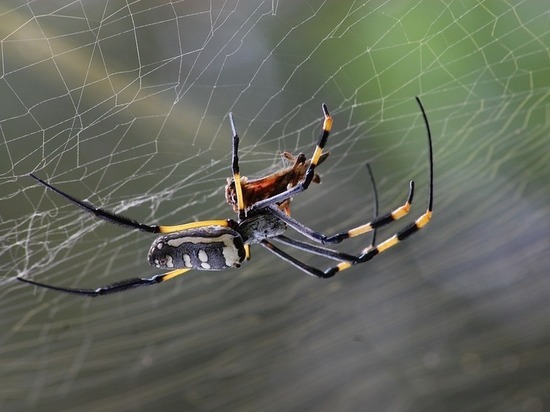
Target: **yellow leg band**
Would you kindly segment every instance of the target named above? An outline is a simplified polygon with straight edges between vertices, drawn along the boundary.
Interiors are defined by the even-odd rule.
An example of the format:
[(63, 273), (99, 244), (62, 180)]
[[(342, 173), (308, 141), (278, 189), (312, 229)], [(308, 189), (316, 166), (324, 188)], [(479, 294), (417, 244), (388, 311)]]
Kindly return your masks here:
[(171, 272), (169, 272), (162, 278), (162, 282), (169, 280), (186, 273), (187, 272), (191, 270), (190, 268), (184, 268), (182, 269), (178, 269)]
[(228, 227), (228, 223), (227, 220), (207, 220), (205, 221), (200, 221), (188, 223), (180, 225), (168, 226), (159, 226), (160, 233), (171, 233), (185, 230), (199, 227), (212, 226), (217, 226)]
[(315, 150), (311, 160), (311, 164), (316, 166), (318, 162), (321, 155), (322, 155), (323, 149), (318, 146), (317, 146)]
[(351, 267), (351, 263), (347, 262), (342, 262), (337, 265), (338, 271), (341, 271), (346, 269), (350, 267)]
[(244, 209), (244, 202), (243, 198), (241, 182), (240, 173), (235, 173), (237, 174), (234, 174), (235, 187), (237, 198), (237, 206), (239, 211), (243, 211)]
[(353, 237), (372, 231), (373, 229), (370, 223), (363, 225), (356, 228), (352, 229), (348, 231), (348, 234), (350, 238)]
[(328, 116), (330, 117), (325, 117), (325, 119), (323, 125), (323, 130), (326, 131), (330, 132), (332, 127), (333, 120), (332, 117)]
[(415, 222), (416, 226), (419, 228), (421, 228), (428, 224), (431, 219), (432, 215), (432, 211), (428, 211), (418, 219)]
[(392, 237), (378, 245), (377, 248), (379, 252), (380, 253), (394, 246), (398, 243), (399, 243), (399, 238), (398, 240), (397, 235), (392, 236)]
[(406, 203), (406, 204), (393, 211), (391, 215), (394, 220), (397, 220), (405, 216), (410, 210), (411, 205), (410, 203)]

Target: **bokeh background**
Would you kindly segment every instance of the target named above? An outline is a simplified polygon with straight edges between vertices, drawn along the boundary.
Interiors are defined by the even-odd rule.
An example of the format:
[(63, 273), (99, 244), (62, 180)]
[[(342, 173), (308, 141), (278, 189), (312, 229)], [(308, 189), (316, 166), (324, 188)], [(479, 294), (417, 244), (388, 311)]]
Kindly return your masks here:
[[(232, 410), (537, 411), (550, 410), (549, 208), (550, 46), (548, 5), (543, 1), (279, 1), (69, 2), (63, 0), (48, 2), (2, 1), (0, 14), (0, 409), (10, 411)], [(28, 175), (31, 171), (76, 196), (144, 222), (169, 224), (234, 216), (224, 201), (223, 187), (229, 174), (231, 132), (226, 114), (233, 111), (241, 137), (241, 169), (244, 175), (259, 176), (282, 167), (281, 151), (311, 153), (321, 126), (321, 102), (326, 102), (335, 118), (329, 158), (319, 169), (323, 181), (294, 199), (293, 216), (310, 226), (329, 234), (367, 221), (373, 214), (372, 190), (364, 164), (373, 166), (382, 212), (403, 203), (410, 178), (418, 186), (411, 220), (425, 211), (427, 191), (427, 143), (422, 118), (413, 97), (421, 96), (433, 130), (435, 154), (435, 214), (427, 229), (372, 261), (325, 282), (304, 275), (259, 247), (253, 249), (253, 259), (238, 271), (193, 273), (164, 284), (94, 300), (42, 290), (17, 282), (17, 275), (62, 286), (95, 287), (125, 278), (155, 274), (144, 259), (152, 238), (98, 221), (36, 184)], [(341, 250), (356, 252), (371, 240), (366, 236), (343, 244)], [(306, 262), (322, 267), (333, 263), (297, 252)], [(391, 235), (402, 223), (380, 231), (379, 240)]]

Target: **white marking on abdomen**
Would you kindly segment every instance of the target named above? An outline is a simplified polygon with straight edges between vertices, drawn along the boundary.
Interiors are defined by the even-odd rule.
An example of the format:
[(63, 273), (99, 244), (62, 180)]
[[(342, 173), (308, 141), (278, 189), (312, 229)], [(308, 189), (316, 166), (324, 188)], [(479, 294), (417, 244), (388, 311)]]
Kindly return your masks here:
[(207, 262), (208, 260), (208, 255), (204, 250), (200, 249), (198, 252), (198, 257), (201, 262)]
[[(225, 244), (231, 243), (234, 236), (229, 233), (225, 233), (225, 234), (214, 237), (207, 237), (189, 236), (183, 237), (167, 240), (167, 244), (173, 247), (178, 247), (185, 243), (195, 244), (199, 243), (206, 244), (216, 243), (221, 242)], [(225, 229), (220, 226), (219, 229)]]
[(239, 254), (237, 249), (234, 245), (230, 245), (230, 246), (222, 248), (222, 252), (225, 260), (225, 265), (229, 267), (233, 267), (239, 265), (240, 261)]
[[(223, 243), (222, 251), (225, 261), (225, 265), (229, 267), (234, 267), (240, 264), (239, 252), (234, 242), (235, 236), (231, 234), (227, 233), (216, 237), (199, 237), (189, 236), (171, 239), (166, 242), (168, 245), (176, 248), (185, 243), (194, 244), (202, 244)], [(190, 257), (186, 254), (183, 255), (185, 266), (188, 267), (192, 267), (191, 264)], [(222, 229), (221, 225), (219, 228)]]
[(166, 267), (171, 268), (173, 268), (174, 267), (173, 260), (172, 256), (168, 255), (165, 255), (166, 265)]
[(190, 256), (187, 254), (183, 254), (184, 265), (189, 268), (192, 267), (191, 260)]

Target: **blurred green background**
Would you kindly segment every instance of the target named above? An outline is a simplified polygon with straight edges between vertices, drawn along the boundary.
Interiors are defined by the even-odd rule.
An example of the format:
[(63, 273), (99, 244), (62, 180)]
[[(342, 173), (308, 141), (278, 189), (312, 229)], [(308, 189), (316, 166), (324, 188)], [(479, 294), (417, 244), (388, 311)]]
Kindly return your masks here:
[[(549, 211), (550, 53), (549, 19), (547, 2), (439, 2), (275, 1), (195, 2), (3, 2), (0, 6), (0, 268), (0, 410), (226, 410), (543, 411), (550, 407)], [(323, 182), (293, 199), (293, 216), (327, 235), (359, 224), (372, 217), (372, 193), (364, 163), (372, 164), (383, 212), (404, 201), (409, 179), (415, 179), (417, 192), (410, 220), (426, 210), (427, 144), (415, 96), (421, 97), (433, 130), (435, 154), (435, 209), (433, 222), (416, 236), (372, 261), (325, 282), (308, 277), (258, 247), (252, 250), (253, 259), (238, 271), (193, 273), (165, 284), (93, 300), (38, 289), (16, 282), (16, 275), (67, 287), (95, 287), (125, 278), (155, 274), (144, 259), (152, 238), (98, 221), (36, 184), (28, 175), (31, 171), (81, 199), (148, 223), (176, 224), (194, 220), (234, 217), (222, 195), (229, 174), (231, 129), (226, 114), (233, 111), (241, 137), (241, 172), (253, 178), (281, 167), (280, 151), (311, 153), (321, 127), (321, 103), (325, 101), (334, 117), (329, 159), (319, 169)], [(351, 252), (364, 248), (368, 237), (345, 242), (340, 249)], [(332, 263), (297, 252), (306, 262), (322, 267)], [(382, 230), (379, 239), (392, 235), (403, 223)]]

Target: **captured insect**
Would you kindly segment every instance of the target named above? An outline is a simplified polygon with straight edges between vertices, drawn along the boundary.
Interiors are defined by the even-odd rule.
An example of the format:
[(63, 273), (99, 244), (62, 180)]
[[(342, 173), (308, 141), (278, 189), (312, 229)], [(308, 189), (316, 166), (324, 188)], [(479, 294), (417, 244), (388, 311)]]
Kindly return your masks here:
[[(369, 222), (340, 233), (329, 236), (311, 229), (291, 217), (288, 209), (291, 199), (298, 194), (307, 190), (311, 183), (317, 180), (315, 169), (326, 157), (324, 151), (332, 126), (332, 119), (326, 105), (322, 105), (324, 118), (321, 133), (312, 156), (309, 160), (299, 155), (295, 160), (295, 166), (255, 181), (240, 177), (238, 152), (239, 138), (231, 112), (229, 118), (233, 134), (232, 141), (232, 177), (227, 189), (229, 203), (236, 208), (237, 220), (225, 219), (200, 221), (171, 226), (145, 224), (105, 210), (71, 196), (32, 174), (33, 178), (44, 186), (97, 217), (122, 226), (161, 235), (154, 240), (148, 254), (149, 264), (169, 272), (152, 276), (127, 279), (94, 289), (68, 288), (50, 285), (19, 277), (21, 281), (37, 286), (63, 292), (94, 297), (119, 292), (138, 287), (156, 284), (175, 278), (192, 270), (216, 271), (239, 267), (248, 256), (249, 245), (259, 244), (283, 260), (309, 275), (320, 278), (329, 278), (353, 266), (367, 262), (379, 254), (393, 247), (427, 225), (432, 217), (433, 199), (433, 155), (431, 131), (426, 114), (420, 99), (416, 97), (425, 124), (428, 140), (429, 173), (428, 204), (426, 212), (392, 236), (377, 244), (369, 245), (357, 255), (348, 254), (320, 245), (333, 244), (370, 232), (404, 217), (410, 210), (414, 192), (414, 182), (410, 181), (407, 199), (403, 205), (388, 213), (375, 217)], [(273, 244), (272, 241), (279, 242), (292, 248), (338, 261), (336, 265), (324, 270), (311, 266), (288, 254)], [(290, 238), (283, 234), (289, 227), (317, 244)], [(290, 178), (289, 182), (279, 178)], [(254, 188), (259, 189), (253, 196)]]
[[(306, 160), (305, 154), (301, 153), (296, 157), (288, 152), (283, 152), (282, 157), (293, 162), (292, 166), (283, 169), (264, 177), (255, 179), (249, 179), (243, 175), (240, 182), (245, 210), (250, 206), (261, 200), (267, 199), (271, 197), (295, 186), (304, 179), (305, 174), (311, 164), (311, 160)], [(227, 203), (232, 206), (234, 211), (238, 213), (239, 211), (234, 178), (227, 178), (227, 184), (225, 189), (226, 199)], [(287, 215), (290, 215), (290, 203), (291, 199), (286, 199), (285, 201), (278, 203), (279, 208), (284, 211)], [(329, 152), (323, 152), (317, 163), (317, 167), (328, 157)], [(314, 183), (320, 183), (320, 176), (315, 172), (312, 181)]]
[[(311, 160), (306, 160), (305, 154), (301, 153), (296, 157), (288, 152), (284, 152), (281, 154), (283, 158), (294, 162), (292, 166), (280, 170), (265, 177), (254, 179), (249, 179), (244, 176), (240, 176), (240, 183), (244, 208), (244, 211), (239, 212), (238, 202), (234, 178), (227, 178), (227, 183), (225, 189), (226, 202), (233, 208), (234, 212), (239, 213), (239, 218), (243, 218), (249, 206), (254, 204), (261, 200), (267, 199), (271, 197), (295, 186), (304, 179), (305, 174), (311, 164)], [(290, 204), (292, 199), (289, 198), (277, 203), (278, 207), (288, 215), (290, 215)], [(317, 162), (317, 167), (328, 157), (329, 152), (323, 152)], [(245, 244), (246, 259), (249, 260), (251, 256), (250, 248), (250, 244)], [(321, 183), (320, 176), (316, 173), (313, 174), (312, 183)], [(373, 181), (372, 173), (369, 167), (369, 173)], [(233, 129), (235, 136), (237, 132)]]

